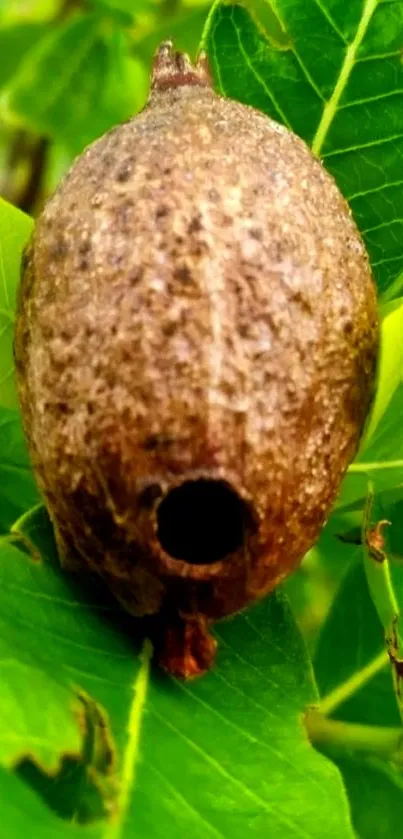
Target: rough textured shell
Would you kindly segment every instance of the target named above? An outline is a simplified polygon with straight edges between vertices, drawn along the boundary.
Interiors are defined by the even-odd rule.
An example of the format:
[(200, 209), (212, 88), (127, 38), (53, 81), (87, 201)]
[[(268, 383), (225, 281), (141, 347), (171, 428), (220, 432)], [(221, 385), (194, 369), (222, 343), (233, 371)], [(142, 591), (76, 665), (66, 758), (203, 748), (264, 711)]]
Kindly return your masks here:
[[(69, 563), (80, 562), (100, 571), (129, 610), (137, 614), (158, 612), (166, 603), (184, 613), (220, 617), (265, 594), (296, 565), (318, 535), (348, 463), (354, 455), (372, 396), (378, 334), (375, 294), (366, 255), (347, 206), (334, 183), (302, 141), (258, 112), (216, 96), (208, 87), (187, 84), (153, 92), (149, 106), (133, 120), (113, 130), (83, 153), (43, 211), (27, 254), (18, 310), (15, 347), (21, 401), (34, 468), (56, 526), (61, 549)], [(209, 565), (193, 565), (170, 558), (159, 545), (155, 530), (156, 504), (173, 487), (198, 476), (225, 480), (246, 502), (250, 515), (243, 545), (233, 555)]]

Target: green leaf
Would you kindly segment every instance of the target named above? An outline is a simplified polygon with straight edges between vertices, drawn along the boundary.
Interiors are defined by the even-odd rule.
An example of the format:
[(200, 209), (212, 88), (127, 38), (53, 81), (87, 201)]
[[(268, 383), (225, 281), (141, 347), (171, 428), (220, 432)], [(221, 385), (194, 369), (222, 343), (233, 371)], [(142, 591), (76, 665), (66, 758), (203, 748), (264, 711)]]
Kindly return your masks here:
[(393, 489), (399, 485), (403, 486), (403, 449), (401, 429), (401, 415), (403, 408), (403, 351), (401, 337), (403, 333), (403, 303), (401, 298), (382, 307), (381, 349), (377, 390), (374, 403), (357, 459), (350, 467), (342, 485), (336, 507), (342, 508), (361, 501), (365, 498), (369, 481), (373, 482), (374, 490), (378, 493)]
[(372, 482), (376, 493), (380, 493), (403, 485), (403, 437), (401, 431), (401, 419), (403, 412), (403, 385), (402, 382), (397, 388), (373, 434), (366, 447), (362, 449), (357, 459), (350, 467), (347, 475), (343, 482), (337, 504), (339, 508), (347, 507), (365, 498), (369, 482)]
[(19, 122), (33, 130), (58, 140), (75, 153), (116, 124), (130, 117), (144, 104), (148, 83), (148, 75), (141, 62), (132, 58), (129, 52), (129, 36), (120, 26), (98, 14), (76, 15), (54, 28), (28, 52), (17, 73), (3, 92), (2, 103), (9, 120)]
[(17, 411), (0, 407), (0, 534), (7, 532), (15, 520), (25, 511), (38, 501), (38, 492), (30, 468), (20, 417)]
[[(30, 688), (38, 706), (48, 705), (48, 727), (54, 728), (67, 703), (56, 713), (43, 690), (46, 679), (69, 690), (81, 690), (105, 711), (111, 738), (118, 750), (117, 769), (120, 785), (115, 804), (115, 820), (105, 823), (99, 834), (102, 839), (151, 839), (162, 835), (176, 839), (207, 836), (260, 837), (269, 830), (271, 836), (353, 839), (344, 793), (334, 765), (311, 748), (304, 732), (300, 715), (305, 705), (316, 699), (309, 662), (283, 596), (279, 592), (247, 612), (218, 626), (219, 653), (217, 665), (209, 674), (194, 682), (182, 684), (150, 666), (146, 643), (141, 654), (138, 623), (123, 616), (96, 581), (70, 578), (59, 570), (49, 529), (44, 536), (43, 518), (35, 525), (39, 510), (22, 521), (22, 529), (49, 558), (38, 563), (6, 541), (0, 546), (0, 636), (5, 637), (15, 657), (31, 668)], [(32, 711), (32, 700), (23, 693), (18, 696), (20, 716)], [(5, 694), (13, 691), (14, 671), (9, 669)], [(31, 741), (32, 757), (40, 764), (40, 754)], [(60, 751), (63, 755), (66, 732), (60, 731)], [(14, 839), (20, 839), (22, 832), (13, 834)]]
[(32, 231), (33, 223), (29, 217), (0, 198), (0, 406), (15, 407), (17, 403), (16, 398), (13, 367), (12, 340), (16, 292), (19, 281), (20, 271), (21, 252)]
[[(335, 708), (332, 715), (340, 720), (380, 726), (399, 726), (400, 719), (394, 694), (389, 663), (386, 655), (382, 656), (385, 645), (381, 626), (369, 593), (359, 549), (356, 561), (347, 572), (321, 633), (314, 662), (314, 669), (321, 695), (326, 696), (347, 680), (365, 672), (369, 676), (368, 680), (358, 678), (355, 692), (348, 694), (342, 703)], [(403, 804), (403, 772), (393, 765), (377, 759), (337, 754), (332, 755), (341, 770), (351, 804), (354, 825), (361, 839), (387, 839), (394, 835), (401, 821)], [(403, 603), (403, 568), (400, 563), (392, 564), (392, 574), (402, 609)]]
[(401, 59), (401, 36), (403, 21), (403, 5), (399, 2), (368, 0), (348, 4), (333, 0), (276, 0), (271, 3), (288, 37), (288, 49), (268, 40), (242, 7), (216, 4), (210, 16), (204, 37), (217, 85), (224, 94), (256, 107), (287, 126), (305, 139), (335, 177), (352, 210), (366, 243), (380, 292), (386, 291), (403, 269), (403, 196), (401, 166), (403, 147), (403, 65)]
[(0, 532), (7, 532), (13, 521), (37, 501), (38, 496), (34, 481), (29, 469), (29, 462), (19, 415), (14, 408), (17, 403), (13, 371), (13, 361), (12, 342), (15, 304), (20, 272), (21, 252), (32, 230), (33, 223), (30, 218), (0, 198)]
[(381, 329), (381, 351), (379, 365), (376, 398), (371, 413), (362, 447), (363, 451), (368, 447), (376, 429), (390, 402), (398, 387), (403, 382), (403, 348), (401, 340), (403, 332), (403, 302), (401, 298), (384, 307), (382, 311), (383, 315)]
[[(347, 571), (322, 629), (314, 658), (314, 671), (321, 696), (325, 696), (356, 673), (369, 665), (385, 648), (382, 628), (369, 593), (361, 557), (361, 549), (357, 547), (356, 560)], [(400, 719), (393, 691), (392, 680), (386, 657), (382, 668), (371, 677), (370, 684), (366, 684), (338, 707), (334, 714), (338, 719), (375, 725), (399, 725)]]
[(0, 87), (1, 89), (16, 72), (27, 51), (33, 47), (35, 43), (49, 31), (49, 25), (40, 23), (22, 23), (18, 24), (0, 27), (0, 53), (2, 58), (0, 66)]
[[(361, 513), (346, 514), (332, 514), (314, 546), (304, 558), (299, 568), (285, 580), (284, 585), (292, 609), (310, 651), (315, 649), (317, 638), (340, 584), (341, 578), (355, 557), (356, 551), (361, 538)], [(339, 538), (340, 533), (355, 541), (351, 542)]]
[[(0, 654), (2, 659), (0, 670), (2, 689), (0, 701), (0, 716), (2, 724), (0, 739), (0, 763), (5, 767), (14, 765), (25, 755), (35, 754), (35, 758), (48, 772), (57, 771), (61, 753), (66, 752), (80, 753), (81, 743), (81, 734), (74, 718), (73, 694), (64, 685), (60, 685), (52, 676), (50, 672), (41, 671), (26, 658), (26, 651), (11, 646), (7, 638), (0, 641)], [(43, 702), (38, 703), (38, 696), (43, 696)]]
[(400, 835), (403, 818), (403, 776), (386, 763), (375, 759), (359, 760), (346, 756), (337, 760), (350, 798), (353, 820), (358, 836), (362, 839), (391, 839)]
[[(40, 669), (23, 634), (13, 631), (13, 627), (8, 627), (2, 616), (0, 620), (0, 679), (2, 686), (0, 698), (0, 764), (4, 767), (14, 766), (26, 755), (35, 755), (35, 759), (50, 773), (57, 770), (62, 752), (75, 753), (80, 752), (82, 736), (74, 713), (78, 718), (78, 700), (70, 689), (51, 670)], [(5, 556), (17, 563), (22, 563), (28, 573), (33, 562), (23, 554), (9, 541), (3, 539), (0, 543), (0, 578), (3, 582)], [(16, 596), (19, 590), (16, 576), (8, 582), (10, 591)], [(38, 702), (38, 696), (46, 697), (46, 701)]]

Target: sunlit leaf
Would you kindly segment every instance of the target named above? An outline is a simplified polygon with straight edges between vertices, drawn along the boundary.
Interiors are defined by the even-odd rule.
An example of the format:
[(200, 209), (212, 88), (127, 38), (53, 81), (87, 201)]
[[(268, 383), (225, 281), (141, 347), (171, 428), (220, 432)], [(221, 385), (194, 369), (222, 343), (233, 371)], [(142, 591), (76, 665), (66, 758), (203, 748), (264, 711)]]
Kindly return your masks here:
[(17, 403), (16, 398), (13, 368), (12, 341), (16, 292), (20, 275), (21, 252), (32, 230), (33, 222), (29, 217), (0, 198), (0, 406), (15, 407)]
[(107, 26), (101, 13), (74, 16), (53, 29), (28, 51), (18, 70), (2, 94), (2, 104), (8, 119), (59, 141), (76, 153), (115, 124), (130, 117), (144, 104), (149, 76), (142, 64), (130, 55), (128, 35), (119, 25), (110, 20)]

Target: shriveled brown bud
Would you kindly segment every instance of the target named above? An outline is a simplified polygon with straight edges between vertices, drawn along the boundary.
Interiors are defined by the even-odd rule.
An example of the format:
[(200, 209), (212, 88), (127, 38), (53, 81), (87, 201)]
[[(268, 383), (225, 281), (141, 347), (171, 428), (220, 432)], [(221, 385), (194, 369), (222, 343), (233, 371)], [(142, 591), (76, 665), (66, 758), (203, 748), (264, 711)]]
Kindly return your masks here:
[(378, 340), (376, 297), (366, 254), (348, 207), (332, 179), (299, 138), (255, 110), (217, 96), (210, 85), (205, 58), (195, 67), (164, 44), (156, 59), (149, 104), (140, 115), (103, 136), (81, 155), (44, 209), (27, 253), (16, 322), (15, 349), (21, 404), (33, 465), (56, 531), (64, 566), (98, 571), (127, 610), (136, 616), (154, 615), (161, 632), (160, 655), (167, 668), (186, 677), (204, 671), (212, 661), (215, 646), (207, 631), (208, 624), (265, 595), (296, 566), (319, 535), (347, 465), (355, 454), (373, 392)]

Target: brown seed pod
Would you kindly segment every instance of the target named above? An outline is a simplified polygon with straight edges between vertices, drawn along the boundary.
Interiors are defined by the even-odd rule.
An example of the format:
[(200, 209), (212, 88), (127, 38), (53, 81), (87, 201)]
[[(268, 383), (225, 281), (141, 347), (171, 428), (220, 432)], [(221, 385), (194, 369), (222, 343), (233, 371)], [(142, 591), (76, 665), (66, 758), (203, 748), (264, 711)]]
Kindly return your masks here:
[(333, 181), (301, 140), (257, 111), (214, 94), (203, 58), (195, 67), (165, 44), (156, 59), (149, 103), (142, 113), (98, 140), (79, 157), (43, 211), (26, 254), (16, 322), (15, 351), (21, 405), (34, 469), (55, 527), (64, 566), (99, 572), (131, 614), (155, 616), (160, 632), (160, 656), (167, 668), (186, 677), (202, 671), (211, 664), (215, 644), (206, 631), (208, 624), (265, 595), (294, 568), (319, 535), (346, 468), (355, 453), (373, 393), (378, 341), (376, 297), (366, 254), (348, 207)]

